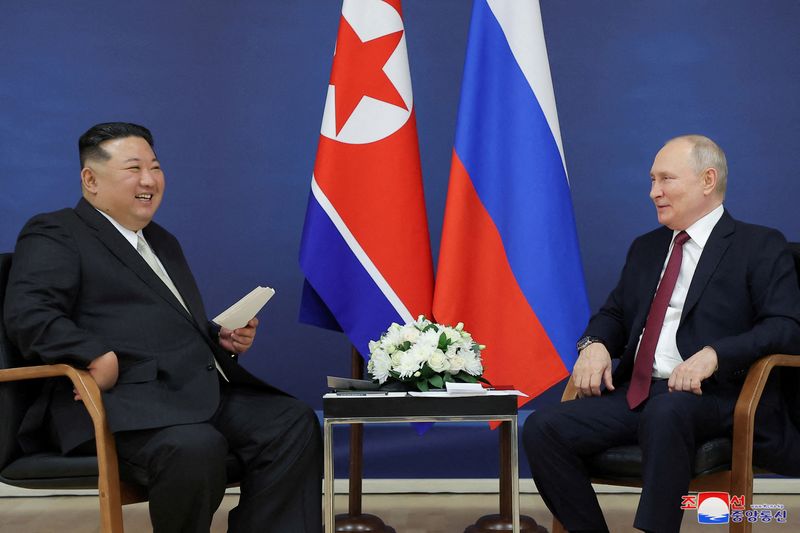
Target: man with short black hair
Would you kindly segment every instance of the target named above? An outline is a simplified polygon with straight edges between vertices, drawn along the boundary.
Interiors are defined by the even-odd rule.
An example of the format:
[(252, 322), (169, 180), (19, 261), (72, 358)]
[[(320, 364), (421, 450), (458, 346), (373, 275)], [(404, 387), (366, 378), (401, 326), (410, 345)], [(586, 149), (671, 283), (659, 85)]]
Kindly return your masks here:
[[(608, 531), (583, 461), (609, 447), (638, 443), (643, 451), (642, 492), (634, 526), (645, 531), (679, 532), (682, 517), (681, 496), (687, 494), (697, 445), (711, 438), (731, 434), (733, 409), (747, 371), (754, 360), (771, 353), (800, 353), (800, 295), (797, 274), (784, 237), (776, 230), (736, 221), (723, 207), (728, 168), (724, 153), (709, 137), (690, 135), (669, 140), (656, 155), (650, 174), (651, 195), (661, 227), (636, 239), (631, 246), (619, 282), (601, 309), (592, 317), (578, 345), (579, 355), (571, 375), (582, 399), (544, 407), (534, 412), (525, 423), (523, 438), (535, 482), (547, 506), (569, 531)], [(792, 430), (773, 387), (763, 397), (758, 414), (776, 415), (762, 428), (780, 435)], [(765, 466), (776, 467), (776, 463), (763, 455)], [(621, 359), (612, 373), (612, 357)]]
[[(154, 532), (207, 532), (226, 489), (226, 457), (233, 452), (242, 472), (240, 504), (228, 515), (230, 532), (279, 531), (283, 533), (319, 532), (321, 528), (321, 440), (318, 419), (308, 406), (260, 381), (238, 365), (237, 357), (251, 347), (258, 323), (255, 317), (244, 327), (232, 331), (208, 321), (199, 291), (176, 238), (152, 220), (163, 198), (165, 181), (148, 129), (130, 123), (107, 123), (94, 126), (79, 139), (82, 197), (75, 208), (35, 216), (23, 227), (17, 242), (5, 300), (7, 334), (26, 357), (49, 363), (67, 362), (88, 369), (101, 390), (110, 428), (115, 437), (123, 477), (147, 486)], [(89, 417), (67, 382), (51, 382), (24, 419), (19, 442), (26, 448), (33, 444), (25, 435), (43, 428), (50, 432), (65, 454), (93, 445), (93, 431)]]

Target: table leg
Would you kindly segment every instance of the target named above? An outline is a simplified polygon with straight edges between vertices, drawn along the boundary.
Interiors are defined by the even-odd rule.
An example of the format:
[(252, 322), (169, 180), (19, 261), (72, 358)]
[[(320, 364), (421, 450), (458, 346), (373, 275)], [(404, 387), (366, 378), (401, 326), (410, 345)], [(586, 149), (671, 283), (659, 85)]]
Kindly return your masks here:
[(546, 533), (546, 529), (536, 523), (532, 517), (526, 516), (520, 516), (519, 497), (518, 438), (518, 421), (516, 415), (513, 421), (504, 421), (499, 428), (500, 468), (499, 490), (500, 508), (499, 514), (486, 515), (478, 519), (475, 524), (468, 527), (464, 533), (492, 533), (498, 531), (512, 531), (516, 533)]
[(510, 445), (511, 482), (512, 516), (512, 529), (513, 533), (520, 533), (520, 512), (519, 489), (518, 438), (518, 425), (517, 416), (514, 416), (512, 421), (509, 423), (510, 427)]
[(329, 421), (325, 420), (324, 425), (324, 521), (325, 531), (330, 533), (334, 531), (334, 477), (333, 434), (333, 429), (332, 425)]

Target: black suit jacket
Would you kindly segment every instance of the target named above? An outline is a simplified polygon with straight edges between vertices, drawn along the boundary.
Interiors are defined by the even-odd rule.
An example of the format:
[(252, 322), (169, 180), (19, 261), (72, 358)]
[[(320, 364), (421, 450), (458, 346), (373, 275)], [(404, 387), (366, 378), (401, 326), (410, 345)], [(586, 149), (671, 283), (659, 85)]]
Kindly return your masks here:
[[(750, 365), (762, 356), (774, 353), (800, 354), (800, 291), (794, 262), (784, 237), (777, 230), (736, 221), (726, 211), (713, 230), (700, 258), (689, 289), (677, 332), (677, 345), (682, 358), (687, 359), (707, 345), (713, 347), (718, 355), (719, 370), (702, 384), (703, 394), (713, 394), (718, 402), (721, 416), (730, 424), (735, 402)], [(584, 334), (602, 338), (612, 356), (621, 359), (613, 375), (616, 385), (630, 380), (636, 350), (669, 248), (673, 232), (664, 226), (636, 239), (631, 246), (619, 282), (600, 311), (591, 318)], [(762, 399), (759, 409), (760, 419), (757, 452), (781, 447), (791, 429), (783, 411), (776, 386), (771, 386)]]
[[(7, 290), (5, 313), (7, 333), (26, 358), (50, 363), (67, 362), (83, 367), (105, 352), (114, 351), (119, 358), (119, 379), (115, 387), (102, 394), (111, 432), (135, 430), (206, 421), (214, 414), (219, 402), (219, 384), (214, 359), (218, 361), (232, 383), (261, 387), (268, 387), (237, 364), (237, 360), (217, 345), (217, 328), (207, 318), (199, 291), (176, 238), (152, 221), (143, 232), (186, 303), (188, 312), (117, 229), (83, 198), (75, 208), (39, 215), (29, 221), (19, 235)], [(43, 424), (43, 414), (50, 410), (62, 450), (67, 451), (93, 437), (92, 425), (80, 402), (73, 401), (70, 385), (62, 380), (48, 387), (28, 414), (23, 425), (23, 434)]]

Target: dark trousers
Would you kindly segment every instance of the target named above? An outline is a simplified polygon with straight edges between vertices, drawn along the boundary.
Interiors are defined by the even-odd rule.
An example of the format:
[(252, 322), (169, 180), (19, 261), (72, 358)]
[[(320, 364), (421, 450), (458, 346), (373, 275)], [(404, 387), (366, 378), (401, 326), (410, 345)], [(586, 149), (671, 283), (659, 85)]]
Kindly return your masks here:
[(239, 505), (228, 514), (229, 532), (319, 533), (321, 529), (322, 444), (319, 424), (314, 411), (301, 402), (288, 396), (232, 386), (224, 383), (219, 410), (208, 423), (182, 425), (149, 430), (123, 432), (115, 435), (121, 466), (121, 477), (148, 486), (150, 516), (154, 533), (208, 532), (213, 515), (220, 504), (226, 487), (226, 456), (230, 450), (244, 466)]
[(721, 413), (717, 400), (711, 394), (697, 395), (685, 392), (668, 392), (666, 380), (656, 380), (651, 386), (650, 397), (643, 405), (631, 412), (626, 401), (627, 384), (612, 392), (604, 391), (600, 397), (592, 397), (547, 406), (532, 413), (524, 423), (523, 442), (536, 485), (547, 507), (569, 531), (609, 531), (584, 464), (585, 459), (610, 447), (638, 443), (643, 451), (642, 492), (634, 523), (635, 528), (657, 532), (679, 532), (682, 517), (681, 496), (686, 494), (691, 480), (696, 447), (705, 440), (730, 432), (730, 413)]

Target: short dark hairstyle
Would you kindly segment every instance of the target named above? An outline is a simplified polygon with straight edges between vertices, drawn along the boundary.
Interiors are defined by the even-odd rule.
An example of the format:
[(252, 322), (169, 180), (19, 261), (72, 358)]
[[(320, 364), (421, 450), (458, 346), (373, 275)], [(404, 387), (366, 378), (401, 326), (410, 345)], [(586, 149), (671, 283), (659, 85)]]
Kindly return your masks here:
[(137, 124), (121, 122), (109, 122), (94, 125), (80, 137), (78, 143), (81, 168), (84, 168), (86, 161), (90, 159), (108, 160), (111, 156), (104, 150), (99, 145), (108, 140), (131, 137), (140, 137), (147, 141), (151, 148), (154, 148), (154, 142), (151, 132), (146, 128)]

